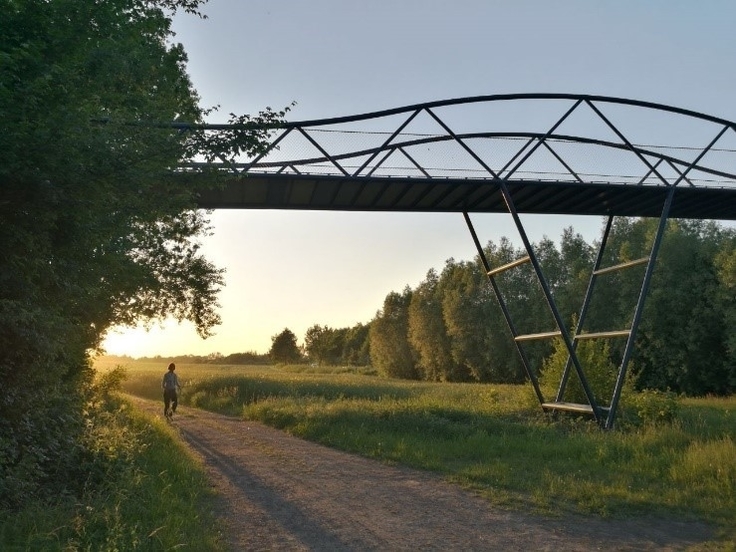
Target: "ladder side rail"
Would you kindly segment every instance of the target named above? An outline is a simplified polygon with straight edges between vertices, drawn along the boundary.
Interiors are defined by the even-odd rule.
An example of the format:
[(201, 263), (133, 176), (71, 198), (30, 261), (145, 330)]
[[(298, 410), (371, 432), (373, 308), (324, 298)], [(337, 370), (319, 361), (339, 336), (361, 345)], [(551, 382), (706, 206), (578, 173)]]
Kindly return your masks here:
[(532, 384), (532, 385), (541, 406), (545, 401), (540, 388), (537, 376), (531, 368), (531, 365), (526, 354), (520, 344), (515, 339), (519, 335), (514, 325), (508, 308), (501, 294), (495, 279), (489, 274), (490, 270), (490, 265), (484, 252), (468, 214), (465, 210), (463, 215), (477, 250), (479, 256), (501, 309), (508, 327), (514, 339), (514, 343), (523, 365), (525, 371)]
[[(576, 337), (581, 332), (587, 317), (588, 312), (593, 292), (597, 279), (597, 271), (602, 263), (605, 249), (613, 224), (614, 216), (609, 214), (594, 264), (576, 325), (575, 332)], [(568, 357), (558, 389), (556, 397), (556, 402), (561, 402), (564, 395), (569, 378), (570, 370), (572, 366), (572, 358)], [(577, 339), (573, 339), (573, 346), (575, 351), (577, 347)]]
[(627, 370), (628, 365), (632, 352), (646, 297), (666, 226), (676, 187), (672, 185), (668, 191), (652, 246), (642, 285), (635, 309), (630, 331), (625, 347), (613, 392), (609, 410), (604, 429), (612, 429), (614, 424), (617, 409)]
[(602, 414), (573, 347), (569, 332), (566, 328), (555, 302), (548, 284), (522, 223), (505, 180), (501, 179), (499, 185), (507, 208), (511, 214), (531, 261), (548, 305), (556, 323), (580, 380), (587, 398), (592, 408), (595, 419), (600, 425), (603, 421)]

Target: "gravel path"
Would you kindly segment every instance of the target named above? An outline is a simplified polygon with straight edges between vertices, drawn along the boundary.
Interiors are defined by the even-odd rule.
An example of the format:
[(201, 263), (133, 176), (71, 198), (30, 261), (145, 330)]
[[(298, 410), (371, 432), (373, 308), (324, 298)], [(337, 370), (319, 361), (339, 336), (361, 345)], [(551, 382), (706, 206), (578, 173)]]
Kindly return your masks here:
[[(228, 539), (234, 550), (341, 551), (476, 550), (533, 551), (648, 550), (666, 551), (685, 550), (714, 536), (705, 525), (695, 523), (682, 523), (656, 519), (611, 520), (574, 516), (551, 518), (499, 509), (479, 497), (426, 472), (387, 465), (302, 440), (261, 424), (180, 406), (174, 424), (182, 437), (203, 460), (214, 487), (221, 497), (221, 514), (228, 530)], [(138, 401), (143, 408), (159, 416), (160, 404)]]

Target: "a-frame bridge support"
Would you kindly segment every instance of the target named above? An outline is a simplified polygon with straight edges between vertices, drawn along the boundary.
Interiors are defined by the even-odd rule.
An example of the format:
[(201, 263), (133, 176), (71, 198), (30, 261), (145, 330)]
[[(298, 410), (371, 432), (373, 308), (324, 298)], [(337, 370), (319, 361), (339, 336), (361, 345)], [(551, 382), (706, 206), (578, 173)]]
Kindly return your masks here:
[[(527, 235), (508, 188), (502, 182), (501, 187), (503, 195), (526, 251), (526, 256), (499, 267), (491, 267), (468, 213), (463, 214), (479, 256), (513, 338), (525, 372), (543, 409), (549, 411), (564, 411), (591, 415), (604, 430), (613, 428), (625, 379), (645, 301), (674, 196), (675, 186), (667, 194), (649, 256), (643, 258), (606, 267), (601, 266), (614, 217), (608, 217), (582, 305), (577, 317), (577, 324), (573, 334), (568, 331), (552, 294), (551, 289)], [(594, 290), (600, 276), (646, 263), (644, 276), (629, 328), (592, 333), (584, 331), (584, 326)], [(531, 263), (557, 329), (552, 331), (532, 334), (520, 334), (517, 330), (495, 277), (504, 272), (527, 263)], [(627, 338), (611, 397), (601, 397), (592, 389), (577, 353), (577, 344), (584, 339), (611, 339)], [(538, 371), (532, 366), (523, 345), (532, 340), (561, 338), (569, 354), (556, 396), (550, 400), (544, 396), (538, 380)], [(572, 403), (563, 401), (572, 368), (577, 375), (588, 403)], [(604, 405), (600, 400), (608, 400)]]

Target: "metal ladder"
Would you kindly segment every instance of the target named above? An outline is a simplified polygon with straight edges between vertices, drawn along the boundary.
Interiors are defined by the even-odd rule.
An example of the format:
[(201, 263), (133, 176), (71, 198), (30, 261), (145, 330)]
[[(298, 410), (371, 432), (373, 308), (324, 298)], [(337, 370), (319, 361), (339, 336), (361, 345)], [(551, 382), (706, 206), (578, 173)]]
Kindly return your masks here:
[[(546, 411), (562, 411), (592, 415), (603, 429), (613, 429), (617, 409), (643, 308), (674, 195), (675, 186), (671, 186), (667, 192), (657, 229), (649, 256), (607, 267), (600, 267), (614, 218), (612, 214), (608, 218), (575, 329), (572, 335), (568, 331), (553, 297), (548, 283), (527, 236), (505, 181), (500, 180), (499, 187), (527, 252), (526, 256), (495, 268), (490, 265), (467, 212), (463, 214), (488, 278), (513, 338), (527, 376), (531, 382), (541, 407)], [(614, 272), (645, 264), (646, 268), (631, 324), (629, 329), (588, 333), (582, 331), (598, 277)], [(517, 330), (497, 283), (495, 277), (504, 272), (527, 263), (531, 263), (557, 328), (553, 331), (521, 335)], [(578, 341), (586, 339), (610, 339), (626, 337), (626, 341), (613, 392), (607, 406), (600, 405), (592, 390), (576, 352)], [(568, 353), (568, 358), (555, 399), (548, 402), (543, 396), (536, 373), (531, 365), (522, 345), (526, 342), (561, 337)], [(571, 372), (574, 368), (588, 402), (581, 404), (562, 401)]]

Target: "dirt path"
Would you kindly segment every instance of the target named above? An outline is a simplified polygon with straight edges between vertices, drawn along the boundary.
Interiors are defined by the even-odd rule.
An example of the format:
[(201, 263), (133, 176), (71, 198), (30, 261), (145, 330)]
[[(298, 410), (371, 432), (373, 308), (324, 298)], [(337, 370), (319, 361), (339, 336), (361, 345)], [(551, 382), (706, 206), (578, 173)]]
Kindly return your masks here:
[[(579, 517), (553, 519), (495, 508), (482, 499), (425, 472), (390, 466), (307, 442), (256, 422), (245, 421), (181, 406), (173, 423), (183, 438), (203, 460), (214, 486), (223, 499), (221, 512), (229, 532), (229, 540), (234, 550), (345, 551), (472, 550), (556, 550), (577, 551), (604, 550), (683, 550), (712, 537), (707, 527), (700, 524), (653, 520), (603, 520)], [(141, 406), (159, 415), (160, 405), (141, 401)]]

